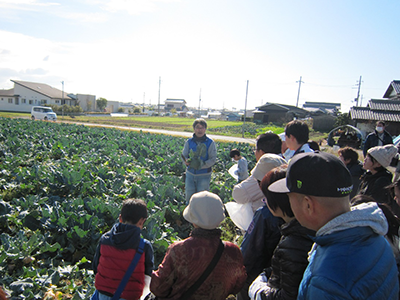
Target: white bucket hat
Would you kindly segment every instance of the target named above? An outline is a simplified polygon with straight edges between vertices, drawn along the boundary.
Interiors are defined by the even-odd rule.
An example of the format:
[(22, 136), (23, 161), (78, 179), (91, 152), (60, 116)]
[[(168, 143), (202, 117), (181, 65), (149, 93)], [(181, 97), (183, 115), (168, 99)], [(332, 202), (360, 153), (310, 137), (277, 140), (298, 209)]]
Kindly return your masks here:
[(187, 221), (200, 227), (204, 229), (214, 229), (218, 227), (220, 223), (224, 220), (225, 216), (223, 203), (218, 195), (207, 191), (204, 191), (193, 194), (187, 207), (183, 210), (183, 216)]
[(258, 180), (261, 181), (266, 174), (271, 170), (276, 167), (278, 167), (284, 164), (287, 164), (287, 161), (285, 160), (280, 156), (276, 154), (268, 153), (266, 153), (259, 159), (256, 165), (251, 172), (252, 176)]

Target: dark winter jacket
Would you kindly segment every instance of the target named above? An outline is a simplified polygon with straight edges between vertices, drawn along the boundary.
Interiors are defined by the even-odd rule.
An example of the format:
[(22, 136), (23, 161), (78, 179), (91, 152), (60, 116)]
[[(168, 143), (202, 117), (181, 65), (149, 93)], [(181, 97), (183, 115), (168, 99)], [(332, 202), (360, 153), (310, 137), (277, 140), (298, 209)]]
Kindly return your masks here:
[[(96, 274), (95, 281), (95, 288), (105, 295), (112, 296), (118, 287), (135, 254), (140, 242), (140, 228), (129, 224), (118, 223), (113, 226), (111, 230), (103, 235), (100, 240), (93, 262), (93, 269)], [(142, 294), (144, 286), (144, 278), (145, 274), (151, 276), (154, 263), (152, 246), (149, 241), (145, 240), (145, 245), (144, 252), (141, 257), (121, 296), (124, 299), (139, 299)]]
[(256, 211), (244, 237), (243, 241), (241, 245), (241, 250), (243, 255), (244, 263), (248, 276), (254, 279), (256, 277), (261, 273), (264, 268), (268, 268), (271, 263), (271, 258), (276, 247), (281, 237), (280, 226), (285, 222), (280, 218), (273, 216), (267, 206), (264, 206)]
[(280, 226), (285, 222), (280, 218), (273, 216), (267, 206), (265, 206), (256, 210), (256, 211), (244, 237), (241, 248), (247, 273), (247, 278), (245, 284), (240, 292), (237, 296), (237, 300), (245, 300), (249, 299), (248, 294), (248, 288), (256, 277), (261, 273), (264, 268), (270, 267), (273, 253), (281, 237)]
[(357, 196), (358, 189), (361, 182), (361, 177), (364, 175), (365, 171), (363, 168), (363, 166), (362, 162), (358, 161), (356, 162), (358, 163), (354, 163), (346, 165), (352, 177), (353, 189), (350, 195), (350, 199), (352, 199), (356, 194)]
[[(375, 129), (375, 131), (369, 134), (366, 139), (364, 145), (363, 151), (364, 157), (366, 156), (368, 149), (372, 148), (373, 147), (378, 146), (380, 139), (378, 135), (378, 133)], [(393, 144), (393, 140), (391, 135), (385, 130), (383, 134), (382, 145)]]
[(384, 188), (392, 183), (392, 173), (385, 169), (380, 171), (373, 175), (369, 170), (362, 176), (360, 185), (358, 190), (358, 194), (372, 196), (377, 203), (388, 203), (389, 199), (389, 191)]
[(271, 266), (272, 272), (267, 283), (267, 287), (260, 295), (262, 300), (283, 299), (287, 300), (290, 299), (296, 300), (299, 286), (303, 276), (303, 274), (308, 264), (308, 253), (311, 249), (314, 242), (311, 237), (315, 236), (315, 231), (310, 230), (300, 225), (298, 221), (295, 219), (290, 222), (282, 225), (281, 229), (282, 237), (274, 252), (271, 262)]

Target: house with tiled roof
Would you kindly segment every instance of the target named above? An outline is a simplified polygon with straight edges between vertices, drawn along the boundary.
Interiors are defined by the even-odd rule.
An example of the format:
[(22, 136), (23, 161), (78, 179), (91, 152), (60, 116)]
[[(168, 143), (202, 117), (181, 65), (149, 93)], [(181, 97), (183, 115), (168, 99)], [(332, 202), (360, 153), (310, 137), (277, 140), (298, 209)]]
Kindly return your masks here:
[(400, 80), (393, 80), (390, 84), (383, 97), (384, 98), (388, 98), (392, 99), (396, 98), (400, 99)]
[(304, 118), (310, 115), (307, 110), (294, 106), (284, 104), (272, 103), (267, 102), (263, 105), (258, 107), (253, 111), (254, 115), (254, 123), (267, 123), (271, 122), (276, 123), (284, 123), (292, 120), (295, 118)]
[(336, 115), (338, 111), (342, 110), (341, 109), (341, 105), (340, 103), (320, 102), (313, 102), (307, 101), (303, 104), (303, 108), (313, 113), (318, 112), (319, 112), (327, 114)]
[(314, 102), (306, 101), (303, 105), (303, 109), (307, 110), (310, 114), (313, 120), (313, 129), (319, 131), (329, 131), (334, 125), (336, 121), (336, 117), (338, 113), (341, 109), (341, 103), (319, 102)]
[(310, 117), (313, 119), (313, 130), (322, 131), (330, 130), (334, 125), (336, 118), (336, 116), (338, 104), (330, 104), (322, 105), (322, 102), (318, 105), (314, 107), (302, 108), (290, 105), (274, 103), (267, 103), (256, 108), (254, 112), (254, 122), (257, 123), (270, 123), (269, 122), (281, 124), (288, 122), (294, 119), (302, 119)]
[(383, 95), (383, 99), (370, 99), (366, 107), (352, 107), (350, 110), (350, 116), (355, 125), (365, 136), (374, 130), (376, 122), (381, 120), (386, 123), (386, 130), (392, 135), (396, 136), (400, 134), (400, 80), (393, 80)]
[(169, 110), (174, 109), (177, 111), (182, 111), (186, 112), (189, 111), (188, 107), (185, 105), (187, 104), (185, 100), (183, 99), (173, 99), (167, 98), (165, 101), (165, 110), (167, 111), (171, 111)]
[(303, 104), (303, 108), (308, 108), (310, 107), (315, 108), (332, 109), (340, 110), (341, 108), (341, 103), (322, 102), (315, 102), (307, 101)]
[(76, 105), (77, 100), (76, 97), (71, 97), (66, 93), (58, 89), (52, 87), (46, 84), (15, 80), (11, 80), (14, 84), (14, 88), (6, 90), (0, 90), (0, 111), (21, 112), (30, 112), (32, 107), (32, 106), (45, 105), (61, 105), (65, 104), (70, 105)]

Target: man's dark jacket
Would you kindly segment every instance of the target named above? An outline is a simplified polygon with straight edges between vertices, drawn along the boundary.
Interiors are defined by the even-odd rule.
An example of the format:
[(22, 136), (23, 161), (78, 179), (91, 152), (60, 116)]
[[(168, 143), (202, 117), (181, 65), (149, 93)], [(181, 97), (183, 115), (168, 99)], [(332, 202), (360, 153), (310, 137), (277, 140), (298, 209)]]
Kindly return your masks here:
[[(364, 144), (363, 153), (364, 157), (366, 156), (368, 149), (372, 148), (373, 147), (378, 146), (380, 139), (378, 135), (378, 133), (375, 129), (375, 131), (369, 134), (366, 139)], [(382, 144), (385, 145), (389, 144), (393, 144), (393, 140), (391, 135), (385, 130), (383, 134)]]

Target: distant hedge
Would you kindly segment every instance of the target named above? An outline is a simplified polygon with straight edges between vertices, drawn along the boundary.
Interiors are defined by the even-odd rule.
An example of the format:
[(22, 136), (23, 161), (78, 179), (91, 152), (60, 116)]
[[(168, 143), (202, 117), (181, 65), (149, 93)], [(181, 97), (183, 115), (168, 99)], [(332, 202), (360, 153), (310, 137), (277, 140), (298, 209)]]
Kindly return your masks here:
[(46, 105), (52, 108), (52, 110), (58, 114), (62, 114), (64, 112), (65, 114), (72, 113), (79, 113), (83, 112), (83, 108), (77, 105), (75, 106), (70, 106), (65, 104), (61, 106), (59, 105)]

